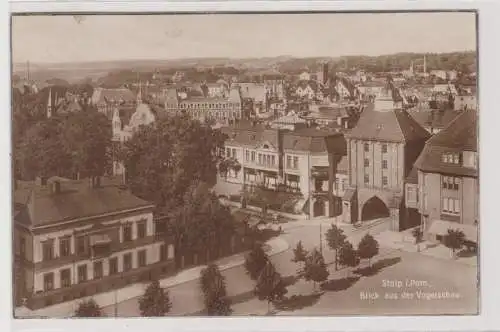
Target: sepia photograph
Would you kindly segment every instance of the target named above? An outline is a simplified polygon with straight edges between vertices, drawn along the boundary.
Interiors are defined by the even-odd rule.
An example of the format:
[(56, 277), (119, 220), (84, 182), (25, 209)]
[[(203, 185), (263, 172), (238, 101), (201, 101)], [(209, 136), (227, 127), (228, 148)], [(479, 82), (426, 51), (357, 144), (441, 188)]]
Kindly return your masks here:
[(480, 315), (479, 260), (479, 192), (478, 11), (466, 11), (227, 13), (11, 13), (11, 81), (12, 253), (11, 264), (14, 319), (247, 316), (357, 316)]

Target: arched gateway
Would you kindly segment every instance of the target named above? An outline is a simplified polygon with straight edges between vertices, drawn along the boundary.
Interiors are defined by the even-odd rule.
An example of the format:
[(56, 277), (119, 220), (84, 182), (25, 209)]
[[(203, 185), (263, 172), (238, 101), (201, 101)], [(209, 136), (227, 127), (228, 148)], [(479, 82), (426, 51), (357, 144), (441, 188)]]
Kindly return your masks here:
[(362, 208), (361, 217), (362, 221), (370, 220), (378, 218), (385, 218), (390, 216), (390, 212), (388, 208), (384, 202), (377, 196), (373, 196), (373, 197), (366, 201)]

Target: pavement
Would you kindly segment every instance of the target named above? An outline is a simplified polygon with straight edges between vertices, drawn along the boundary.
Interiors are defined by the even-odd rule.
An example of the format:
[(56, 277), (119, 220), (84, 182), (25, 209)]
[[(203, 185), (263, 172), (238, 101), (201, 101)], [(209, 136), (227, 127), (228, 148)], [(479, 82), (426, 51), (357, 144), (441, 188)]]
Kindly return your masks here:
[[(92, 298), (90, 297), (83, 298), (58, 304), (35, 310), (30, 310), (24, 307), (15, 308), (16, 317), (40, 317), (63, 318), (72, 317), (80, 302)], [(125, 302), (142, 296), (147, 286), (145, 283), (135, 283), (123, 288), (113, 291), (102, 293), (91, 296), (101, 308), (112, 306), (116, 303)], [(207, 265), (201, 265), (181, 271), (175, 275), (160, 280), (160, 285), (166, 289), (185, 283), (198, 280), (202, 269)], [(243, 265), (244, 261), (245, 253), (239, 253), (213, 262), (218, 265), (221, 271), (229, 270), (235, 267)], [(275, 237), (266, 242), (268, 250), (267, 252), (270, 257), (276, 255), (289, 249), (288, 243), (280, 237)]]

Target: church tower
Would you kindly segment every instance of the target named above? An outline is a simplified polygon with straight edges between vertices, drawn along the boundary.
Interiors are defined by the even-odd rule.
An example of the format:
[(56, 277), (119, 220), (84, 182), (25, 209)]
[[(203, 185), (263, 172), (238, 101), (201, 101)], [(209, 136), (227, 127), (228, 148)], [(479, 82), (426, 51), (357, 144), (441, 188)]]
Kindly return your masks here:
[(138, 87), (138, 91), (136, 101), (137, 105), (143, 104), (142, 103), (142, 85), (140, 81), (139, 80)]

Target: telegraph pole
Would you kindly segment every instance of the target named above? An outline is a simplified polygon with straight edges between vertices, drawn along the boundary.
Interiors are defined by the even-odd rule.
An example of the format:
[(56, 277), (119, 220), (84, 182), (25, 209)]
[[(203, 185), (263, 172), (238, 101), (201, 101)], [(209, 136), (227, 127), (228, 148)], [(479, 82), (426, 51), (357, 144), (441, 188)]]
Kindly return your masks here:
[(323, 245), (322, 244), (322, 225), (320, 222), (320, 251), (321, 255), (323, 253), (322, 250)]

